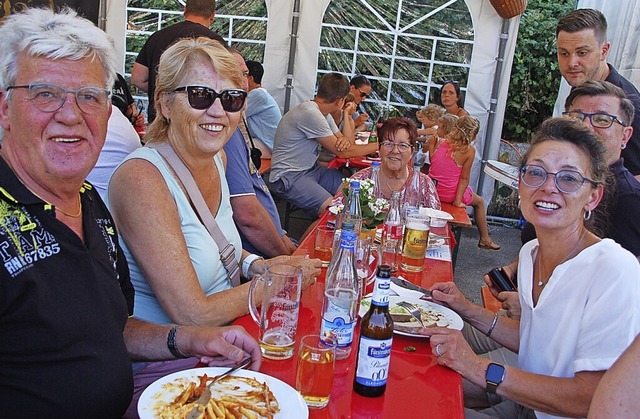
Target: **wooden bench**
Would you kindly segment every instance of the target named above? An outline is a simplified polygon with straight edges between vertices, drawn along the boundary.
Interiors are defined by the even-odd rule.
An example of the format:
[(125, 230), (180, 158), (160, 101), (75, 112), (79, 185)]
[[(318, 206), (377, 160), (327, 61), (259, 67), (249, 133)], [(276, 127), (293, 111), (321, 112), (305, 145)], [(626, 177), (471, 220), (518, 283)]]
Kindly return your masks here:
[(502, 308), (502, 303), (493, 296), (486, 284), (481, 286), (481, 294), (483, 302), (484, 307), (494, 312), (499, 312)]

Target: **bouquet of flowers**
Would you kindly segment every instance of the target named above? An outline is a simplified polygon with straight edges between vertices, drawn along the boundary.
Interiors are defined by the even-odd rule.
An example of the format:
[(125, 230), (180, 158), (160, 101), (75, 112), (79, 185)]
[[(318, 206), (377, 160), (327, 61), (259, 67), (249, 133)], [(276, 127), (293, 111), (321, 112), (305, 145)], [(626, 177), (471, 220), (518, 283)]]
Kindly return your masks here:
[[(373, 193), (374, 185), (373, 181), (369, 179), (359, 180), (360, 188), (359, 198), (362, 212), (363, 222), (363, 227), (370, 229), (375, 229), (384, 222), (389, 205), (387, 200), (383, 198), (376, 198)], [(349, 195), (349, 185), (352, 178), (345, 178), (343, 181), (343, 193), (346, 199)]]

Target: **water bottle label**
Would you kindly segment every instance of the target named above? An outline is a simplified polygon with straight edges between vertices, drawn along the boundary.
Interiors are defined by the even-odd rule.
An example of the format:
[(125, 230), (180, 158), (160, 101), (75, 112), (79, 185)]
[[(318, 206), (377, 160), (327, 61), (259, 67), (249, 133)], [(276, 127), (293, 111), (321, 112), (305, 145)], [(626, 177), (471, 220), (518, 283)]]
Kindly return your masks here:
[(379, 387), (386, 384), (388, 374), (390, 357), (392, 342), (392, 338), (385, 340), (376, 340), (361, 336), (358, 356), (358, 360), (355, 381), (363, 385), (371, 387)]
[(356, 234), (352, 232), (347, 231), (343, 231), (342, 234), (341, 244), (340, 246), (341, 248), (353, 251), (355, 250)]
[[(341, 316), (335, 316), (332, 321), (323, 317), (321, 327), (321, 336), (330, 337), (336, 342), (338, 348), (342, 348), (350, 346), (353, 341), (353, 336), (356, 322), (347, 317), (346, 319)], [(326, 315), (331, 315), (332, 313), (327, 312)]]

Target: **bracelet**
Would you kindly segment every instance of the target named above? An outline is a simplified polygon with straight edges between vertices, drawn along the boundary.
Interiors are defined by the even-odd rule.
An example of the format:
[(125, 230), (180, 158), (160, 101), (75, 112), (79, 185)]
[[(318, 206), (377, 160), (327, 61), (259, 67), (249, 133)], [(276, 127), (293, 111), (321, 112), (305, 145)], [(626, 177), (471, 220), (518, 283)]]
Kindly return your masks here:
[(249, 275), (249, 273), (251, 266), (256, 260), (260, 259), (264, 259), (264, 258), (255, 254), (250, 254), (246, 257), (245, 257), (242, 263), (242, 276), (247, 279), (251, 279)]
[(169, 350), (174, 357), (178, 359), (188, 358), (180, 352), (177, 346), (176, 341), (176, 336), (177, 332), (182, 326), (175, 326), (170, 329), (168, 334), (167, 341), (167, 346)]
[(499, 316), (497, 312), (494, 316), (493, 320), (487, 333), (486, 334), (487, 337), (490, 337), (491, 334), (495, 328), (497, 324)]

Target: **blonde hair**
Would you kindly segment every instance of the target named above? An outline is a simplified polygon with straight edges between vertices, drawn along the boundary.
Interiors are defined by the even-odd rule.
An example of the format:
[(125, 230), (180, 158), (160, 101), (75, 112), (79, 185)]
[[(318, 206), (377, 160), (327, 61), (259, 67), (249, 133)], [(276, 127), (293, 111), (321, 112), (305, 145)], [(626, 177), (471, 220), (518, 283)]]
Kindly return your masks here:
[(453, 129), (446, 135), (452, 145), (452, 149), (454, 147), (462, 151), (467, 149), (478, 134), (480, 126), (479, 121), (474, 117), (467, 115), (458, 118)]
[(445, 133), (445, 136), (449, 134), (454, 128), (456, 123), (459, 118), (453, 114), (446, 113), (438, 119), (438, 124), (439, 128)]
[(157, 74), (156, 87), (154, 95), (156, 112), (158, 116), (150, 125), (147, 132), (148, 142), (158, 142), (165, 141), (168, 135), (170, 121), (162, 117), (161, 100), (162, 95), (170, 95), (169, 101), (173, 101), (175, 91), (179, 82), (194, 63), (199, 60), (209, 61), (214, 71), (223, 78), (230, 80), (238, 89), (243, 87), (243, 76), (236, 60), (226, 48), (217, 41), (206, 37), (181, 39), (165, 50), (160, 59)]
[(440, 120), (441, 117), (445, 114), (446, 110), (442, 107), (436, 104), (429, 104), (417, 112), (418, 117), (423, 118), (427, 118), (436, 123)]

